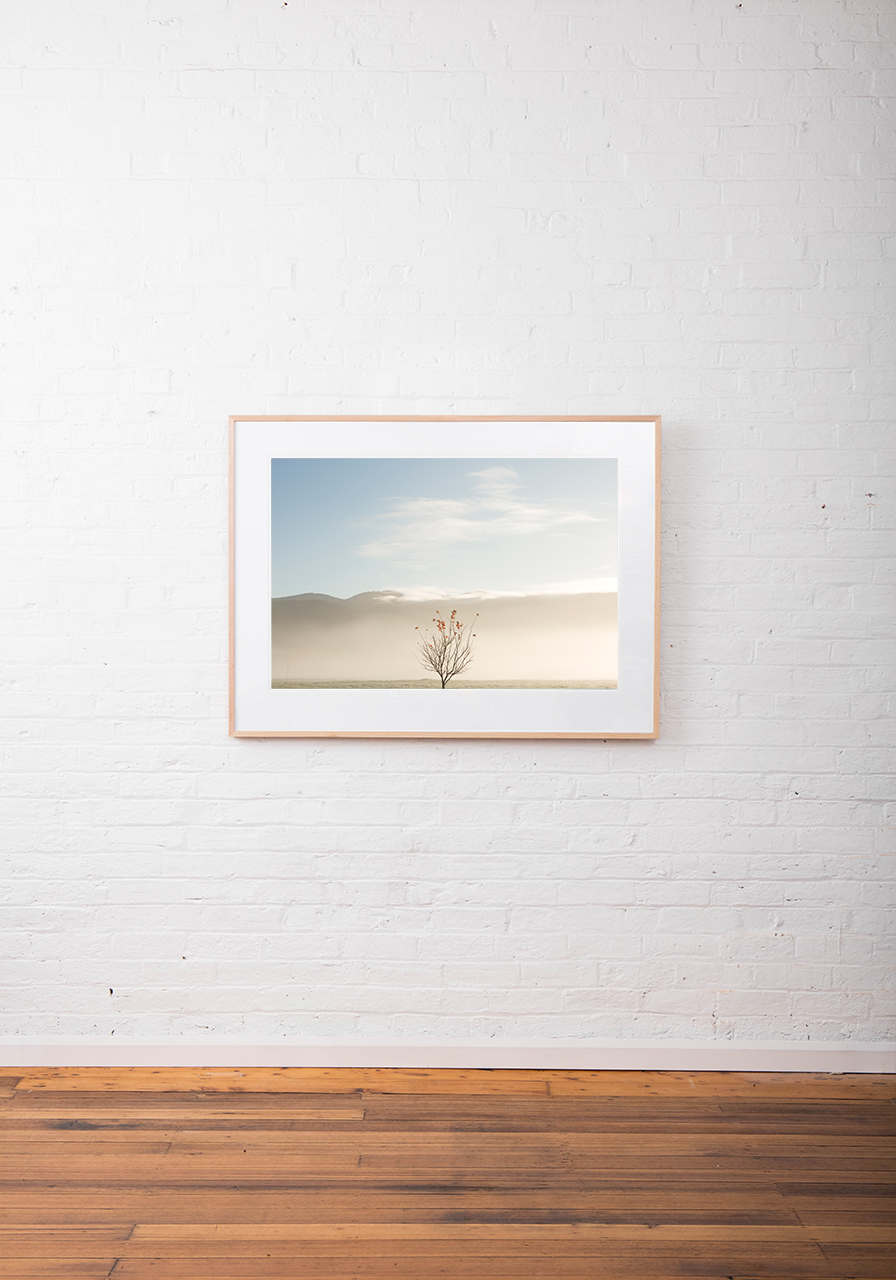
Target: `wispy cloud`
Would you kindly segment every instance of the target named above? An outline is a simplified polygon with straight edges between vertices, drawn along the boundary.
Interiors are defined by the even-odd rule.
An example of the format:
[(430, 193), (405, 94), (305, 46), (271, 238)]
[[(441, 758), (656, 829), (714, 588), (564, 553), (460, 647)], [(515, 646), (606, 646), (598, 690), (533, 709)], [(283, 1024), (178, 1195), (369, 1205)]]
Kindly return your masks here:
[(382, 588), (378, 594), (407, 601), (428, 601), (445, 600), (474, 602), (494, 599), (547, 596), (574, 595), (617, 592), (617, 577), (608, 577), (580, 579), (570, 581), (535, 584), (513, 591), (488, 590), (464, 591), (448, 587), (432, 585), (394, 586)]
[(421, 562), (433, 550), (537, 534), (566, 527), (594, 525), (605, 522), (589, 512), (546, 503), (532, 503), (520, 494), (520, 477), (512, 467), (495, 466), (468, 473), (472, 491), (466, 499), (400, 499), (390, 510), (375, 518), (382, 532), (356, 549), (359, 555), (375, 559), (387, 559), (411, 564)]

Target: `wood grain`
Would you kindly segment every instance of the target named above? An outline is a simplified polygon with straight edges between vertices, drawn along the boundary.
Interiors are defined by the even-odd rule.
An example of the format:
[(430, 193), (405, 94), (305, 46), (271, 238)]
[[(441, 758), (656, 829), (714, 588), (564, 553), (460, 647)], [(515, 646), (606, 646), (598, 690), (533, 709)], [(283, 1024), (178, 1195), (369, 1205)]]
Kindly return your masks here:
[(300, 1069), (45, 1069), (6, 1078), (0, 1110), (0, 1280), (121, 1276), (137, 1280), (254, 1280), (269, 1278), (448, 1277), (453, 1280), (511, 1277), (667, 1280), (687, 1276), (733, 1280), (891, 1280), (896, 1273), (896, 1081), (891, 1077), (728, 1073), (439, 1071)]
[(291, 1092), (346, 1093), (369, 1091), (374, 1094), (511, 1095), (605, 1097), (714, 1098), (896, 1100), (896, 1076), (865, 1074), (834, 1075), (782, 1073), (615, 1071), (574, 1072), (521, 1070), (346, 1068), (125, 1068), (25, 1068), (12, 1086), (17, 1094), (34, 1090), (77, 1091), (245, 1092), (282, 1094)]

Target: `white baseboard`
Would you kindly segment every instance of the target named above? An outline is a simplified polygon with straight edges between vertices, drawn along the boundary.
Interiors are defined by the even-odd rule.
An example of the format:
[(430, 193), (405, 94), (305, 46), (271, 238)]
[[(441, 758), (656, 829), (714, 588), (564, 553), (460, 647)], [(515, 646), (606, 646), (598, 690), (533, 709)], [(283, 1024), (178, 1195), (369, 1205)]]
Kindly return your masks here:
[(323, 1067), (602, 1070), (740, 1071), (759, 1072), (896, 1073), (896, 1043), (850, 1041), (723, 1041), (672, 1039), (434, 1039), (288, 1038), (264, 1040), (230, 1037), (185, 1038), (40, 1036), (36, 1037), (0, 1037), (0, 1068), (101, 1066), (188, 1067)]

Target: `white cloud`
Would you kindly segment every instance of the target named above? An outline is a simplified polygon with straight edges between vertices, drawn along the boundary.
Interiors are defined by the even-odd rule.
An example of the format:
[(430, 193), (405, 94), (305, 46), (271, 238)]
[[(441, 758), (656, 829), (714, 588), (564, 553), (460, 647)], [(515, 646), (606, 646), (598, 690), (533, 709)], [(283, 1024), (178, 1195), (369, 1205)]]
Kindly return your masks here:
[(617, 592), (617, 580), (614, 576), (531, 585), (516, 591), (485, 590), (469, 591), (434, 585), (419, 585), (382, 588), (377, 594), (407, 601), (464, 600), (472, 602), (484, 600), (552, 595), (571, 595)]
[(475, 544), (502, 538), (527, 536), (565, 527), (605, 523), (588, 512), (548, 504), (527, 502), (518, 492), (520, 485), (518, 473), (512, 467), (494, 466), (469, 474), (473, 490), (468, 498), (459, 500), (437, 499), (403, 499), (376, 519), (383, 531), (379, 536), (357, 548), (357, 554), (370, 558), (417, 562), (435, 548), (441, 550), (462, 544)]

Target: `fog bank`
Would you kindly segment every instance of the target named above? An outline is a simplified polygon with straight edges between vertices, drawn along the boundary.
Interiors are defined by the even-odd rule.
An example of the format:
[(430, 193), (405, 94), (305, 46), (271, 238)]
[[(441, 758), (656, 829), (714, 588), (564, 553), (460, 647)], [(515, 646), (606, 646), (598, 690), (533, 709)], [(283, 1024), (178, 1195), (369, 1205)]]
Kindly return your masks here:
[(460, 619), (476, 632), (473, 661), (463, 675), (464, 681), (614, 681), (617, 677), (617, 594), (605, 593), (505, 597), (480, 600), (408, 600), (398, 593), (374, 591), (344, 599), (311, 593), (272, 600), (272, 676), (273, 680), (358, 681), (420, 680), (427, 674), (415, 658), (419, 632), (431, 627), (436, 608), (444, 619), (456, 608)]

